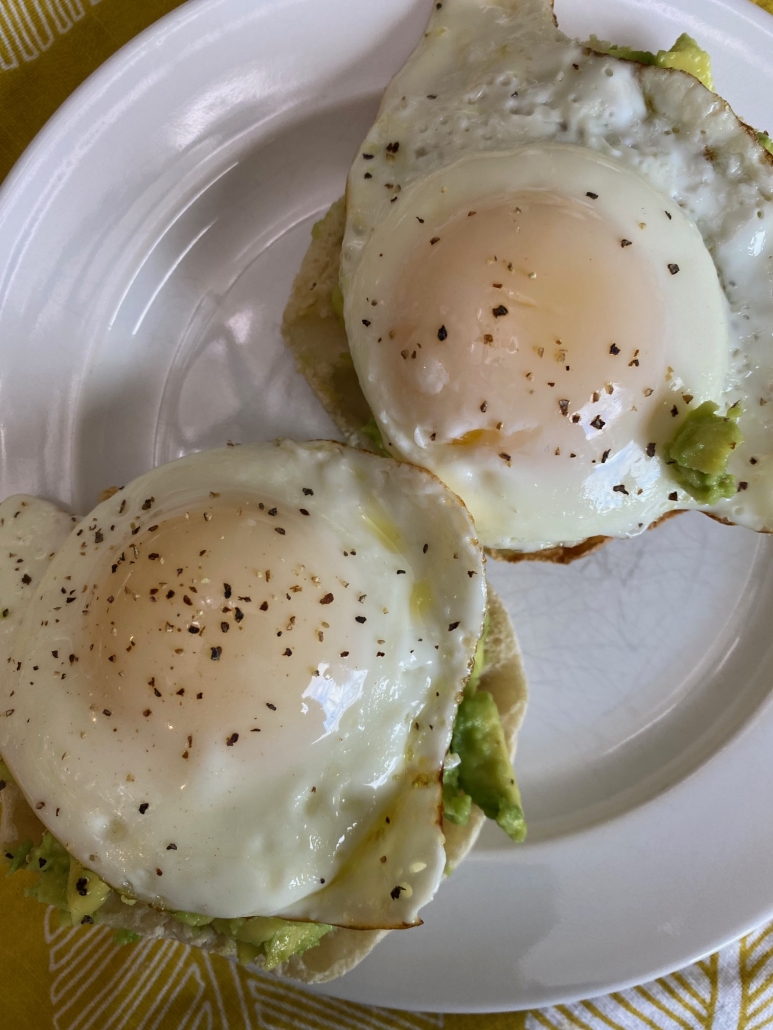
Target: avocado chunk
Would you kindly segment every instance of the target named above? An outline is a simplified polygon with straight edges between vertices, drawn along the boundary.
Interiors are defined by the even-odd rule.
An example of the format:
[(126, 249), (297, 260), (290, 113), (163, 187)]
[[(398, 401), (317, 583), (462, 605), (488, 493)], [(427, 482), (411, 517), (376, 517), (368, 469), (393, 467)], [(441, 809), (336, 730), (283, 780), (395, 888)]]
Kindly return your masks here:
[(272, 917), (254, 917), (249, 918), (215, 919), (212, 925), (216, 931), (229, 937), (235, 941), (249, 944), (258, 947), (268, 941), (279, 930), (285, 925), (285, 920)]
[(135, 943), (142, 939), (141, 935), (130, 930), (126, 929), (118, 929), (114, 931), (113, 939), (115, 944), (119, 946), (124, 946)]
[(187, 926), (194, 928), (199, 928), (208, 925), (213, 922), (213, 918), (197, 914), (181, 911), (172, 913), (173, 918)]
[(443, 775), (443, 817), (453, 823), (459, 825), (466, 825), (471, 812), (472, 798), (463, 791), (459, 783), (459, 764), (453, 768), (444, 768)]
[(70, 867), (70, 856), (57, 840), (49, 833), (45, 833), (40, 844), (30, 852), (27, 863), (29, 871), (40, 873), (37, 883), (26, 890), (26, 894), (44, 904), (54, 906), (64, 912), (68, 911), (67, 892)]
[(38, 846), (34, 847), (30, 841), (22, 844), (10, 858), (9, 876), (22, 868), (39, 875), (38, 880), (24, 892), (39, 902), (56, 907), (61, 912), (61, 925), (77, 925), (83, 922), (93, 922), (94, 913), (103, 905), (112, 889), (94, 873), (86, 869), (72, 857), (50, 833), (46, 832)]
[(17, 846), (15, 850), (6, 852), (4, 857), (10, 862), (7, 876), (11, 876), (20, 869), (26, 866), (28, 858), (33, 848), (33, 841), (25, 841)]
[(67, 886), (67, 904), (74, 925), (80, 924), (87, 917), (92, 917), (97, 910), (104, 904), (110, 892), (111, 888), (93, 872), (85, 869), (75, 859), (71, 858), (70, 863)]
[(689, 73), (710, 90), (714, 88), (710, 57), (688, 34), (683, 33), (668, 51), (661, 50), (656, 53), (636, 50), (630, 47), (620, 46), (591, 37), (588, 45), (597, 52), (608, 54), (617, 58), (660, 67), (676, 69)]
[(443, 816), (454, 824), (466, 825), (474, 801), (488, 817), (494, 819), (515, 842), (525, 838), (526, 827), (518, 791), (496, 703), (490, 693), (478, 690), (485, 663), (486, 640), (490, 624), (487, 614), (482, 635), (478, 642), (464, 697), (456, 716), (450, 750), (454, 763), (447, 761), (443, 773)]
[(229, 937), (237, 944), (237, 960), (243, 965), (248, 965), (260, 955), (264, 956), (264, 968), (269, 970), (286, 961), (293, 955), (302, 953), (318, 944), (321, 938), (333, 928), (326, 924), (291, 922), (273, 917), (251, 917), (253, 918), (214, 919), (211, 924), (217, 932)]
[(712, 504), (722, 498), (733, 496), (736, 491), (736, 479), (727, 472), (727, 463), (732, 452), (744, 440), (736, 421), (741, 415), (740, 405), (736, 404), (728, 410), (725, 416), (717, 415), (718, 405), (708, 400), (686, 416), (665, 453), (672, 472), (682, 487), (693, 497), (701, 503)]
[(301, 954), (318, 944), (323, 936), (332, 930), (332, 926), (314, 923), (293, 923), (287, 922), (284, 927), (276, 932), (265, 946), (265, 970), (272, 970), (278, 965), (286, 961), (292, 956)]
[(496, 704), (492, 695), (484, 690), (464, 697), (457, 714), (452, 735), (451, 752), (459, 756), (460, 763), (448, 773), (448, 783), (444, 773), (444, 805), (446, 788), (452, 789), (452, 784), (469, 796), (474, 803), (480, 807), (488, 818), (494, 819), (511, 839), (518, 842), (525, 838), (526, 826), (518, 790)]
[(761, 131), (757, 133), (760, 144), (770, 153), (773, 154), (773, 141), (768, 133)]

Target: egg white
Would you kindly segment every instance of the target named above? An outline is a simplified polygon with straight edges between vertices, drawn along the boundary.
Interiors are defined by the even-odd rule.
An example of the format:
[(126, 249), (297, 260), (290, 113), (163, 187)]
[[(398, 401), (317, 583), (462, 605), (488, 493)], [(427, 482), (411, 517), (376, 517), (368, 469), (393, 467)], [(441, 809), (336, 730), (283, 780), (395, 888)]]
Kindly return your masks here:
[[(412, 925), (436, 889), (446, 864), (440, 820), (440, 774), (457, 706), (482, 627), (486, 601), (483, 562), (470, 515), (439, 481), (420, 470), (331, 443), (299, 445), (285, 442), (199, 453), (149, 472), (100, 505), (71, 532), (33, 588), (16, 632), (3, 640), (5, 671), (0, 682), (0, 750), (37, 816), (76, 858), (118, 890), (160, 907), (222, 917), (274, 915), (362, 928)], [(14, 570), (0, 568), (0, 597), (14, 593)], [(18, 506), (12, 497), (0, 514)]]
[[(632, 536), (672, 509), (696, 508), (757, 530), (773, 527), (773, 482), (770, 438), (773, 383), (773, 161), (724, 101), (687, 74), (598, 55), (567, 39), (554, 24), (550, 5), (541, 1), (446, 0), (437, 6), (422, 42), (386, 91), (378, 117), (355, 159), (347, 184), (347, 224), (340, 266), (347, 333), (362, 389), (391, 452), (433, 470), (459, 493), (475, 516), (482, 542), (493, 548), (534, 551), (599, 535)], [(452, 325), (467, 326), (465, 281), (479, 274), (460, 257), (445, 291), (421, 271), (423, 261), (439, 263), (444, 231), (468, 215), (523, 196), (524, 188), (573, 204), (566, 225), (588, 204), (609, 227), (608, 263), (597, 279), (610, 281), (627, 260), (632, 297), (640, 281), (643, 306), (614, 335), (598, 330), (597, 356), (572, 354), (572, 337), (544, 341), (545, 358), (567, 354), (549, 370), (524, 364), (523, 337), (506, 337), (506, 318), (493, 318), (492, 288), (507, 289), (500, 237), (492, 248), (492, 281), (477, 299), (477, 336), (470, 334), (463, 359), (452, 347)], [(684, 415), (708, 398), (725, 407), (741, 401), (744, 442), (731, 456), (729, 470), (738, 480), (739, 494), (710, 506), (698, 503), (677, 484), (665, 463), (666, 447)], [(654, 328), (648, 338), (657, 352), (644, 376), (646, 353), (624, 339), (637, 333), (651, 314)], [(525, 283), (511, 289), (508, 319), (519, 304), (536, 304)], [(503, 392), (494, 418), (489, 390)], [(625, 367), (609, 349), (614, 343), (625, 353)], [(611, 409), (604, 388), (612, 386), (616, 403)], [(485, 333), (494, 339), (488, 350), (479, 344)], [(541, 380), (539, 396), (529, 375)]]

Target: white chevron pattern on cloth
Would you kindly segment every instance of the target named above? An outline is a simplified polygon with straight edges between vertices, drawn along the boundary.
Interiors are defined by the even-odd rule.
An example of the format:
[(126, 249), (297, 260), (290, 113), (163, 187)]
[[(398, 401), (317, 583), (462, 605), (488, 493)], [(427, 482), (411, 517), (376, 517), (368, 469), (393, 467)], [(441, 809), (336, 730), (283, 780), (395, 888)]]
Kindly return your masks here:
[[(62, 35), (84, 16), (83, 0), (6, 0), (0, 6), (0, 70), (8, 70), (18, 67), (20, 63), (32, 61), (49, 48), (57, 35)], [(102, 0), (87, 0), (91, 6), (96, 6)]]
[(443, 1016), (388, 1012), (326, 998), (285, 984), (269, 976), (248, 972), (232, 963), (211, 959), (208, 955), (175, 942), (140, 942), (130, 947), (117, 947), (108, 928), (57, 928), (58, 914), (52, 907), (47, 911), (44, 930), (48, 948), (55, 1030), (253, 1030), (439, 1030), (444, 1024)]

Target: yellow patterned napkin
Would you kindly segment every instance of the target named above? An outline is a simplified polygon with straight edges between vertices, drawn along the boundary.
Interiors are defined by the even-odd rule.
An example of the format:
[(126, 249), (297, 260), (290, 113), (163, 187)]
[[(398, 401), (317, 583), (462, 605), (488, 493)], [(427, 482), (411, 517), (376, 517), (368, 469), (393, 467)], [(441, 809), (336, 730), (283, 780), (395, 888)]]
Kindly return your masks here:
[[(24, 896), (25, 874), (0, 880), (0, 1030), (340, 1030), (541, 1030), (762, 1030), (773, 1023), (773, 923), (707, 959), (661, 980), (593, 1001), (531, 1012), (481, 1016), (405, 1014), (322, 998), (170, 941), (116, 947), (111, 932), (104, 928), (59, 929), (56, 915)], [(111, 54), (149, 24), (178, 5), (181, 0), (0, 0), (0, 181), (32, 138), (69, 93)], [(757, 1), (773, 14), (773, 0)]]

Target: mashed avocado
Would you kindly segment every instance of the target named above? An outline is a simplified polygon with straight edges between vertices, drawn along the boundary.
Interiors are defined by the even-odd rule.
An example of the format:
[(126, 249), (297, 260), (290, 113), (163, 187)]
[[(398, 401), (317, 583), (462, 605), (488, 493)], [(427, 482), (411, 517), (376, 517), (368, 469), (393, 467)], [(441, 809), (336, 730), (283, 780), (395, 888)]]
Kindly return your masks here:
[(466, 825), (474, 801), (487, 817), (495, 820), (510, 838), (518, 842), (525, 838), (526, 828), (520, 797), (496, 703), (491, 693), (478, 690), (485, 657), (485, 640), (488, 629), (487, 622), (476, 652), (472, 671), (454, 723), (450, 752), (458, 761), (447, 761), (443, 776), (443, 795), (444, 817), (455, 824)]
[(264, 968), (270, 971), (294, 955), (299, 955), (318, 944), (322, 937), (333, 929), (327, 924), (292, 922), (277, 918), (256, 917), (247, 919), (216, 919), (212, 921), (213, 929), (235, 941), (239, 963), (247, 965), (259, 955), (264, 955)]
[(9, 876), (16, 872), (21, 868), (25, 867), (33, 845), (32, 841), (25, 841), (17, 846), (15, 851), (5, 851), (5, 857), (9, 862), (9, 868), (7, 874)]
[(52, 905), (59, 910), (61, 924), (66, 925), (94, 922), (93, 916), (104, 903), (111, 892), (109, 887), (94, 873), (85, 869), (75, 860), (66, 851), (50, 833), (45, 833), (40, 844), (36, 846), (29, 842), (19, 845), (14, 853), (5, 853), (10, 862), (8, 876), (23, 868), (38, 874), (37, 881), (24, 893), (45, 905)]
[(718, 405), (707, 401), (688, 414), (680, 426), (675, 437), (666, 450), (666, 459), (680, 485), (693, 497), (701, 503), (714, 504), (720, 499), (732, 496), (736, 493), (736, 479), (727, 472), (727, 464), (731, 453), (743, 440), (737, 421), (741, 413), (740, 405), (736, 404), (728, 410), (725, 416), (717, 416)]
[(759, 141), (766, 150), (772, 154), (773, 154), (773, 141), (768, 133), (762, 131), (758, 131), (758, 137)]
[[(23, 868), (38, 874), (37, 882), (24, 893), (42, 903), (59, 909), (61, 925), (74, 925), (98, 922), (98, 911), (112, 893), (111, 888), (94, 873), (82, 867), (50, 833), (46, 833), (37, 848), (29, 841), (20, 845), (12, 852), (6, 852), (10, 875)], [(276, 918), (253, 918), (222, 920), (185, 912), (175, 912), (174, 917), (180, 922), (195, 928), (211, 925), (214, 930), (235, 940), (239, 962), (248, 963), (261, 953), (264, 957), (266, 969), (270, 970), (296, 954), (301, 954), (318, 943), (333, 928), (325, 924), (291, 922)], [(117, 930), (114, 936), (117, 944), (130, 944), (141, 939), (140, 935), (128, 930)], [(121, 897), (126, 904), (136, 904), (135, 899)]]
[(628, 47), (615, 45), (592, 36), (588, 44), (593, 50), (625, 60), (629, 60), (644, 64), (681, 70), (691, 74), (710, 90), (714, 89), (710, 58), (707, 52), (700, 48), (694, 39), (684, 32), (667, 52), (662, 50), (656, 54), (646, 51), (638, 51)]

